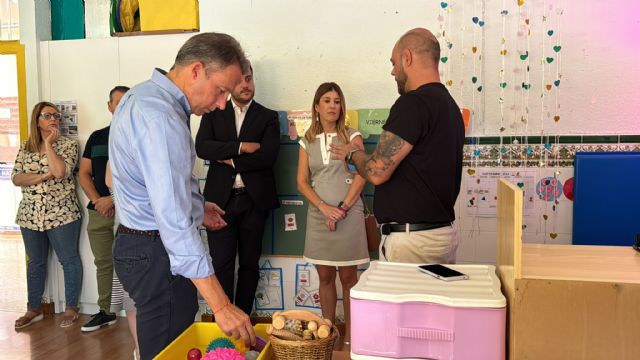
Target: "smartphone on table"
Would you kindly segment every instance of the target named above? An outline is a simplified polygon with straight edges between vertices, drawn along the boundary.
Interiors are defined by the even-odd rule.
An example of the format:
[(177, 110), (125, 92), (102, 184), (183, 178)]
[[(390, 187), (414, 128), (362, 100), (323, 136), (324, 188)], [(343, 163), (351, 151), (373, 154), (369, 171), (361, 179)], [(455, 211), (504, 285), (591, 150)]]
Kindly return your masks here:
[(444, 281), (464, 280), (469, 278), (469, 276), (465, 274), (448, 267), (444, 266), (440, 264), (430, 264), (426, 265), (421, 265), (417, 268), (422, 272)]

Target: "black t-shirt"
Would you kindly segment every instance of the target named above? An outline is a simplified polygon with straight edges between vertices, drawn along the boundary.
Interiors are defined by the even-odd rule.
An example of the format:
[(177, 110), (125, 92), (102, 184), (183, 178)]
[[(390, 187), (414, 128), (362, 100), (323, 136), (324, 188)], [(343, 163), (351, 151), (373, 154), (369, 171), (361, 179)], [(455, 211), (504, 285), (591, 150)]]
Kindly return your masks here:
[(396, 135), (413, 145), (411, 152), (405, 157), (387, 182), (375, 187), (374, 210), (378, 222), (383, 223), (391, 222), (406, 223), (431, 223), (453, 221), (455, 217), (454, 206), (460, 190), (462, 166), (462, 158), (464, 139), (464, 126), (460, 109), (442, 83), (429, 83), (401, 96), (392, 107), (387, 121), (383, 129)]
[[(108, 144), (110, 127), (109, 126), (96, 131), (91, 134), (87, 142), (84, 150), (83, 157), (91, 160), (93, 180), (96, 189), (100, 196), (109, 196), (110, 194), (105, 182), (106, 170), (106, 166), (108, 159)], [(88, 209), (95, 210), (93, 203), (89, 202), (87, 206)]]

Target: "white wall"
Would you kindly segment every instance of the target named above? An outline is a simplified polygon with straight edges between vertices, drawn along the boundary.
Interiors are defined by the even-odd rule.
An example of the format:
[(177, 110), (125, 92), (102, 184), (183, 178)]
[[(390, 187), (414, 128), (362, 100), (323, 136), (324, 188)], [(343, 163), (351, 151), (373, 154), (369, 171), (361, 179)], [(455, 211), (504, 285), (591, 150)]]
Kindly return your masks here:
[[(452, 12), (443, 16), (453, 44), (448, 65), (449, 77), (454, 83), (451, 92), (462, 107), (473, 108), (474, 98), (477, 105), (476, 122), (472, 136), (499, 135), (499, 70), (501, 66), (500, 46), (503, 32), (500, 12), (507, 8), (505, 39), (508, 52), (505, 67), (507, 81), (510, 85), (505, 93), (506, 119), (512, 122), (517, 116), (516, 127), (502, 134), (539, 134), (543, 127), (547, 133), (572, 134), (640, 134), (640, 116), (632, 104), (639, 94), (637, 82), (640, 78), (640, 41), (640, 24), (636, 19), (639, 6), (625, 1), (553, 1), (531, 0), (525, 1), (531, 23), (530, 54), (531, 62), (530, 121), (528, 126), (521, 124), (518, 116), (522, 91), (510, 86), (521, 82), (513, 72), (520, 64), (517, 53), (524, 38), (517, 37), (517, 29), (522, 23), (516, 1), (486, 0), (482, 1), (451, 1)], [(413, 27), (426, 27), (435, 32), (439, 29), (440, 1), (336, 0), (317, 1), (309, 0), (236, 1), (213, 0), (200, 2), (201, 30), (226, 32), (238, 37), (250, 56), (260, 65), (256, 68), (258, 99), (277, 109), (308, 108), (315, 89), (320, 82), (334, 80), (343, 86), (349, 107), (356, 108), (389, 107), (397, 97), (389, 63), (391, 49), (399, 36)], [(556, 124), (550, 119), (541, 122), (542, 64), (542, 40), (547, 57), (557, 36), (561, 38), (560, 122)], [(476, 63), (478, 77), (484, 80), (484, 91), (479, 94), (470, 86), (473, 69), (473, 58), (470, 49), (476, 43), (485, 57)], [(557, 61), (545, 67), (547, 84), (556, 71)], [(472, 25), (471, 18), (477, 15), (487, 23), (480, 31)], [(555, 105), (555, 96), (545, 97), (546, 106)], [(541, 23), (543, 8), (549, 17), (549, 24)], [(547, 37), (545, 29), (554, 29), (556, 38)], [(564, 10), (560, 17), (555, 13), (558, 9)], [(459, 80), (465, 81), (461, 91)]]
[(42, 99), (40, 91), (40, 70), (41, 66), (39, 48), (40, 50), (40, 41), (51, 40), (50, 3), (47, 1), (39, 1), (19, 0), (20, 32), (20, 42), (25, 45), (25, 60), (27, 89), (27, 112), (30, 113), (30, 109)]

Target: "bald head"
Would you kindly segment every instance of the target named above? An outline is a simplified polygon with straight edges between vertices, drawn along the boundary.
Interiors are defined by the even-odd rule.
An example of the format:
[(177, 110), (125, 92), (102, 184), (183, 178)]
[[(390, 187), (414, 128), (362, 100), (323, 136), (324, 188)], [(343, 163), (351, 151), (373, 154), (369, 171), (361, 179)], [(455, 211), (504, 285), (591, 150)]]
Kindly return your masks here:
[(423, 28), (415, 28), (404, 34), (398, 41), (396, 45), (397, 49), (401, 54), (403, 50), (408, 49), (424, 61), (433, 63), (437, 68), (440, 56), (440, 48), (439, 43), (435, 36), (428, 30)]
[(398, 91), (401, 95), (405, 93), (413, 90), (424, 84), (440, 82), (438, 67), (440, 59), (440, 47), (438, 41), (435, 37), (429, 30), (422, 28), (415, 28), (404, 34), (396, 43), (392, 51), (391, 59), (390, 60), (393, 66), (391, 74), (394, 77), (398, 87)]

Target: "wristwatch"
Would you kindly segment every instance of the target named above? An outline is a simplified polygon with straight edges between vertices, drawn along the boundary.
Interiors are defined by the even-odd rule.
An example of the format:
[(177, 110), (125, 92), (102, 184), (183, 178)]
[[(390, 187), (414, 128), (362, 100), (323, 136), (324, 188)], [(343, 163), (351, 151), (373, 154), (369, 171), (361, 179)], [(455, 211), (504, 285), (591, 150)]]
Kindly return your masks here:
[(350, 150), (345, 157), (345, 162), (348, 164), (352, 164), (352, 157), (355, 152), (359, 151), (363, 151), (362, 149), (356, 148), (357, 149)]

